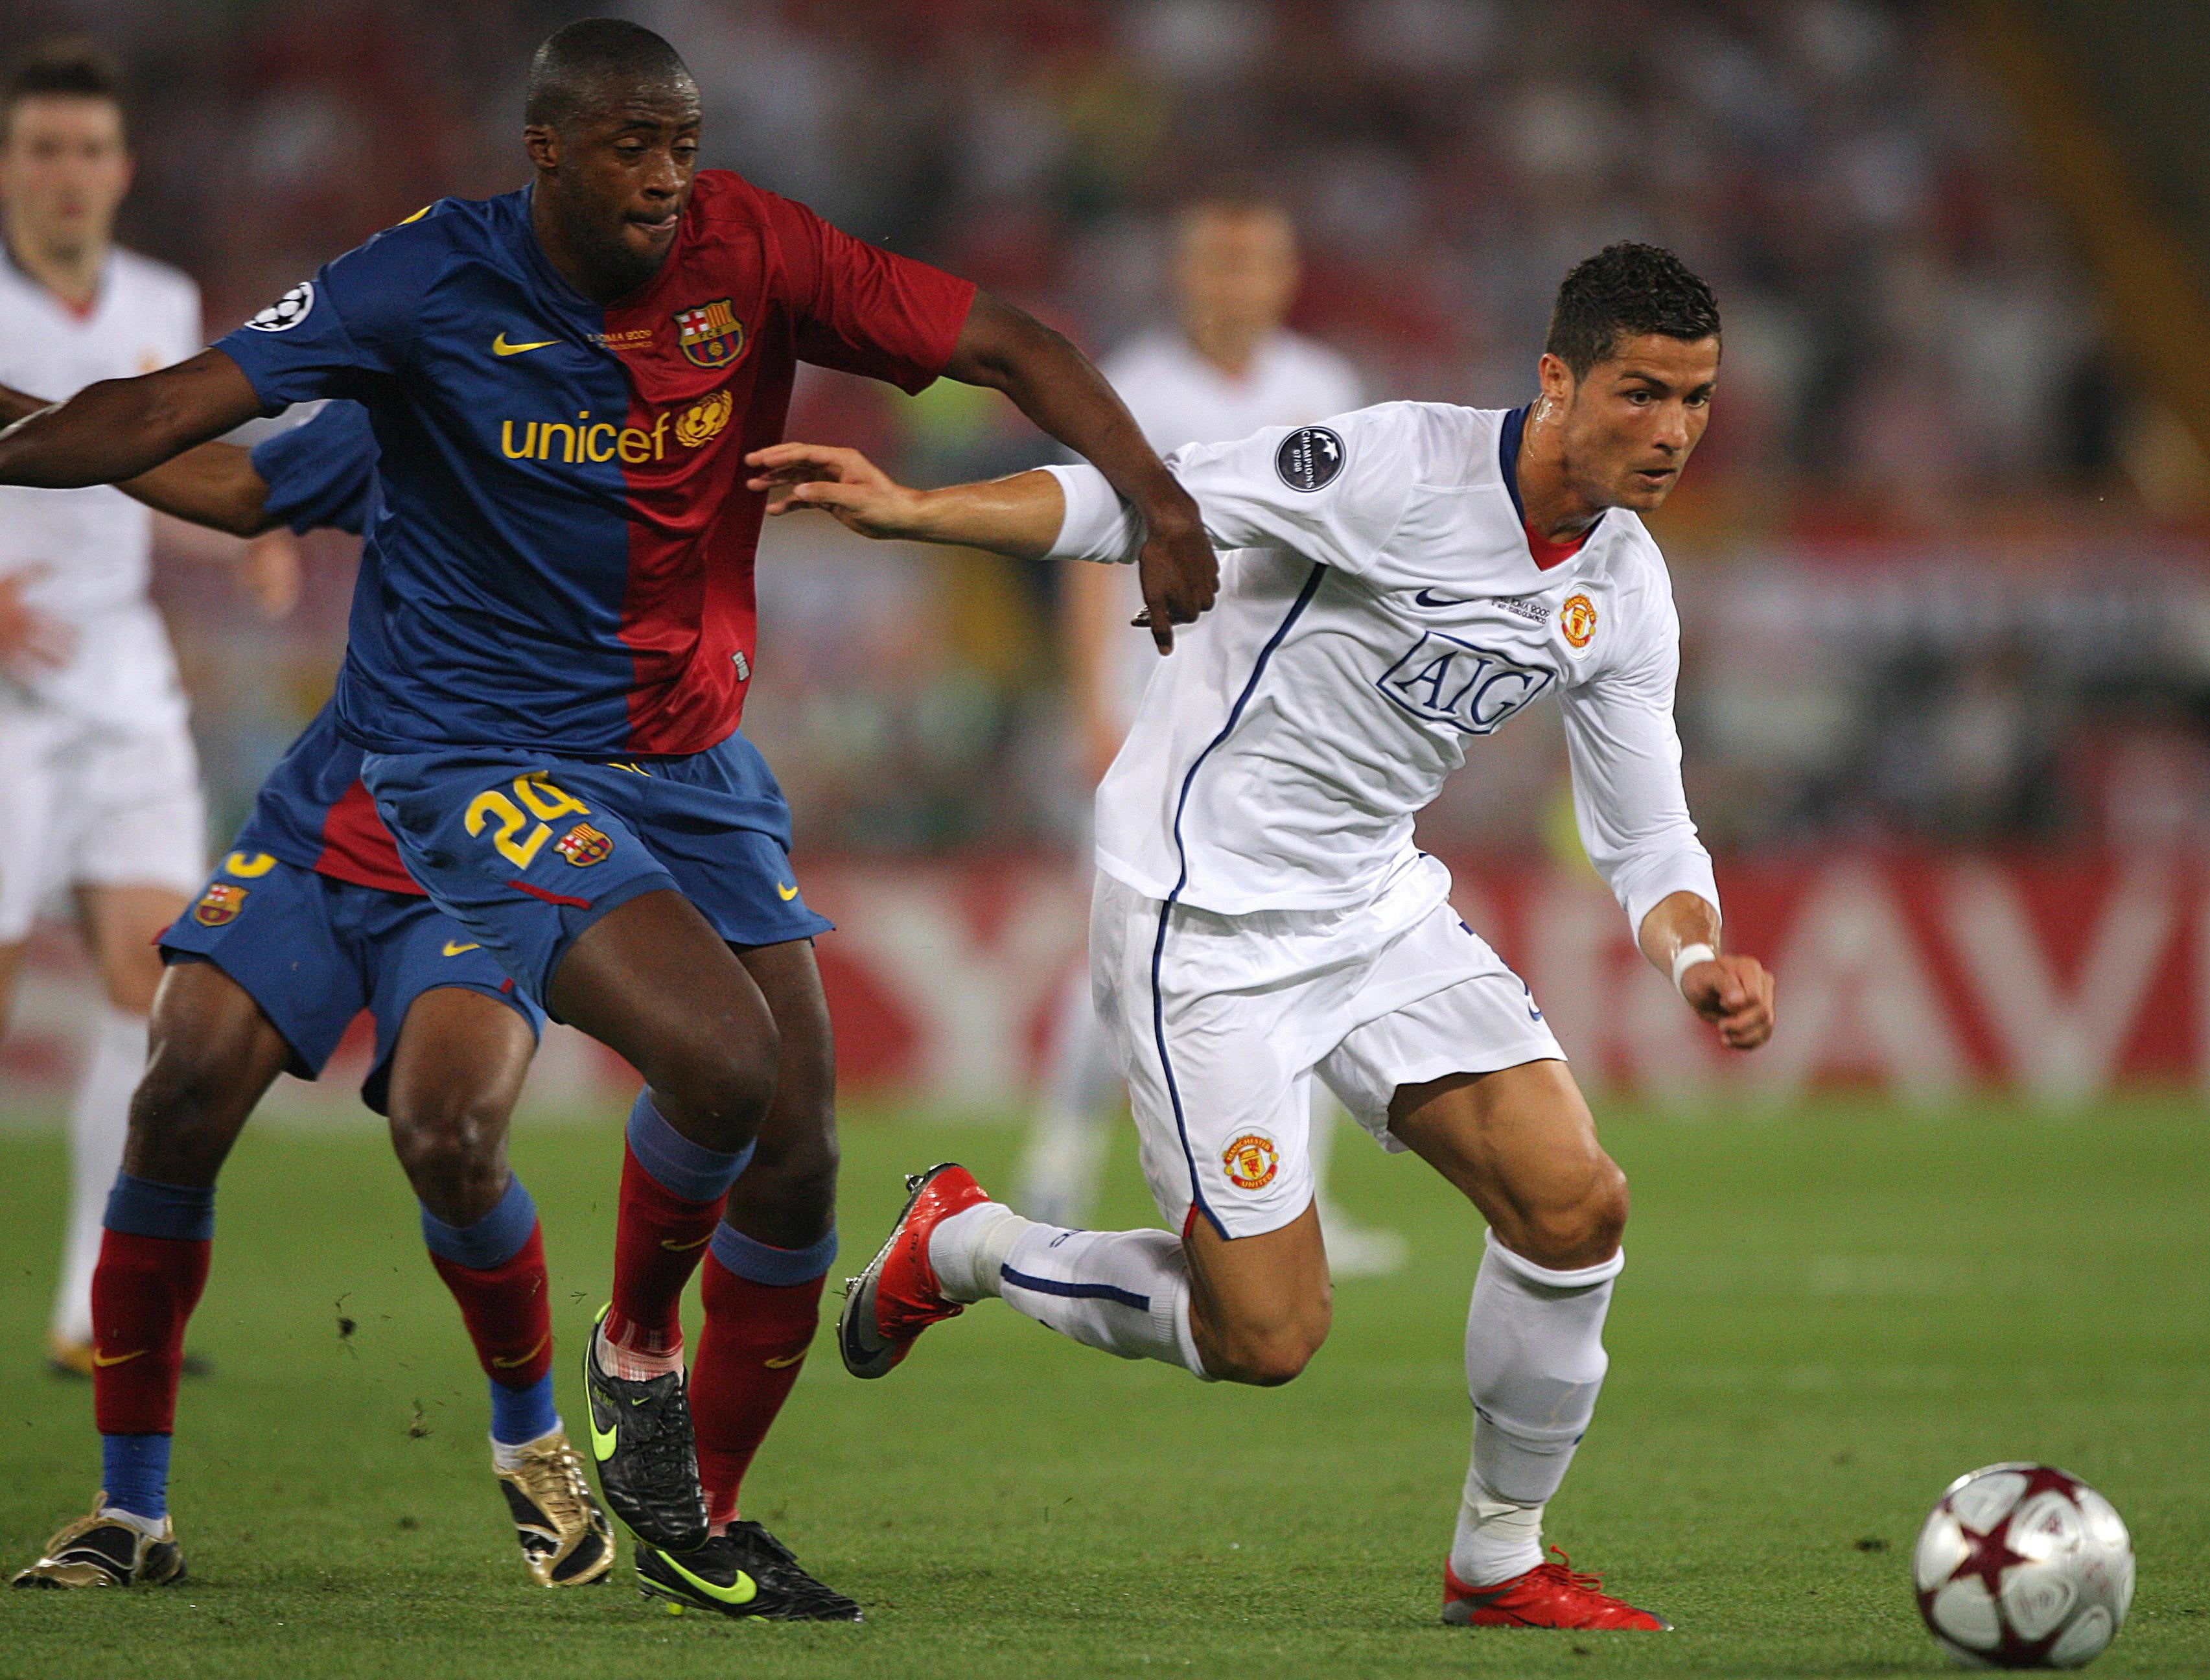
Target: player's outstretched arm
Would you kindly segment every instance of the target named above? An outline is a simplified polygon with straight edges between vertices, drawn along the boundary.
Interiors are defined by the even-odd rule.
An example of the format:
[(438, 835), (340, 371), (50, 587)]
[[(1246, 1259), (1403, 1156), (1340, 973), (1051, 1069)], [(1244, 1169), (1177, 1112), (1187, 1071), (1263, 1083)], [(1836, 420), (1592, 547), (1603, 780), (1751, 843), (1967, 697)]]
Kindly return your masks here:
[(746, 456), (755, 473), (747, 487), (768, 494), (767, 512), (771, 517), (809, 508), (828, 512), (849, 529), (873, 539), (925, 541), (984, 549), (1022, 559), (1040, 559), (1049, 553), (1065, 519), (1065, 497), (1056, 476), (1046, 471), (1028, 471), (1003, 479), (921, 491), (898, 484), (860, 453), (850, 449), (794, 442), (770, 446)]
[(135, 378), (98, 382), (59, 405), (40, 409), (0, 432), (0, 483), (47, 488), (75, 488), (134, 478), (263, 413), (261, 401), (237, 363), (220, 350), (208, 349), (179, 365)]
[[(253, 468), (250, 450), (236, 445), (211, 441), (191, 449), (147, 473), (121, 482), (116, 486), (151, 508), (177, 518), (242, 537), (257, 536), (275, 523), (266, 511), (267, 481)], [(9, 426), (53, 406), (44, 399), (0, 384), (0, 426)]]
[(268, 482), (253, 466), (251, 450), (215, 440), (197, 445), (154, 469), (118, 483), (117, 487), (147, 505), (174, 517), (245, 538), (260, 535), (278, 523), (267, 511)]
[(1143, 519), (1147, 536), (1138, 562), (1150, 630), (1162, 653), (1171, 651), (1173, 625), (1191, 622), (1214, 604), (1218, 582), (1217, 559), (1205, 535), (1197, 504), (1168, 471), (1101, 372), (1064, 336), (987, 293), (978, 293), (945, 373), (963, 382), (1001, 390), (1042, 429), (1090, 461)]
[(1772, 975), (1752, 956), (1720, 952), (1720, 918), (1717, 908), (1695, 893), (1677, 891), (1660, 901), (1645, 917), (1638, 934), (1641, 950), (1656, 968), (1676, 983), (1695, 1013), (1717, 1026), (1723, 1044), (1744, 1052), (1760, 1047), (1771, 1037), (1774, 1025), (1774, 982)]

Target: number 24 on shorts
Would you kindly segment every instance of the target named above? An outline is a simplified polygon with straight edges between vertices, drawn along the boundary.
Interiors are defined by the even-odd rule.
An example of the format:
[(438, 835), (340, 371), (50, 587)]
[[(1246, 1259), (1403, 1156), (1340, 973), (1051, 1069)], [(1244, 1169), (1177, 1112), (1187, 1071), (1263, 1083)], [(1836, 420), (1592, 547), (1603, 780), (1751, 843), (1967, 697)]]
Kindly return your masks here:
[[(496, 787), (480, 793), (471, 801), (465, 813), (465, 830), (472, 837), (482, 834), (487, 824), (496, 823), (492, 842), (498, 851), (519, 868), (527, 868), (552, 835), (550, 822), (565, 815), (590, 815), (589, 807), (550, 782), (543, 773), (528, 773), (512, 779), (513, 797)], [(541, 819), (530, 827), (531, 817)]]

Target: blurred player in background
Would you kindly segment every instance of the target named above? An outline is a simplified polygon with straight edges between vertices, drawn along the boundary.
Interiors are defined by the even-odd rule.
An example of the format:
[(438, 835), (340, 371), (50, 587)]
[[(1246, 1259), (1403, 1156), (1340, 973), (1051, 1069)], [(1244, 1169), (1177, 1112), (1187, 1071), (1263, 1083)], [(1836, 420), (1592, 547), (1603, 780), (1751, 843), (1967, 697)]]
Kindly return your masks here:
[[(1100, 365), (1153, 446), (1163, 454), (1187, 444), (1237, 440), (1267, 426), (1307, 425), (1360, 408), (1365, 400), (1356, 369), (1335, 350), (1284, 328), (1301, 278), (1295, 227), (1281, 206), (1259, 197), (1223, 196), (1193, 202), (1175, 218), (1169, 274), (1178, 323), (1137, 336)], [(1055, 1006), (1042, 1095), (1021, 1172), (1019, 1205), (1037, 1218), (1064, 1226), (1085, 1224), (1093, 1208), (1110, 1125), (1122, 1113), (1126, 1088), (1113, 1038), (1093, 1005), (1086, 965), (1070, 976)], [(1135, 579), (1125, 568), (1076, 564), (1064, 571), (1064, 629), (1078, 748), (1087, 779), (1100, 781), (1120, 749), (1156, 662), (1147, 639), (1130, 622), (1144, 607)], [(1325, 1185), (1340, 1105), (1315, 1085), (1312, 1137), (1313, 1172), (1330, 1264), (1337, 1277), (1384, 1275), (1404, 1264), (1406, 1245), (1396, 1233), (1363, 1228), (1331, 1204)]]
[[(1542, 1517), (1591, 1422), (1609, 1360), (1602, 1343), (1627, 1212), (1627, 1190), (1531, 993), (1451, 908), (1448, 870), (1414, 844), (1415, 820), (1474, 742), (1552, 692), (1561, 703), (1582, 839), (1649, 961), (1730, 1049), (1754, 1050), (1772, 1033), (1773, 982), (1755, 958), (1721, 952), (1718, 892), (1686, 802), (1673, 713), (1680, 632), (1664, 558), (1638, 516), (1664, 502), (1705, 430), (1720, 362), (1719, 314), (1710, 288), (1667, 251), (1625, 243), (1576, 266), (1560, 288), (1533, 402), (1509, 412), (1401, 401), (1172, 456), (1224, 559), (1218, 607), (1149, 683), (1137, 722), (1101, 790), (1090, 951), (1096, 993), (1128, 1070), (1144, 1169), (1167, 1229), (1081, 1232), (1023, 1218), (950, 1163), (912, 1178), (907, 1210), (848, 1296), (839, 1336), (854, 1375), (886, 1375), (925, 1329), (989, 1296), (1089, 1347), (1261, 1387), (1297, 1377), (1329, 1333), (1332, 1298), (1307, 1162), (1308, 1083), (1324, 1079), (1385, 1148), (1414, 1151), (1471, 1201), (1488, 1227), (1464, 1338), (1474, 1436), (1441, 1603), (1446, 1623), (1658, 1631), (1670, 1625), (1543, 1554)], [(938, 491), (904, 490), (854, 452), (791, 444), (753, 455), (777, 511), (820, 505), (867, 536), (958, 543), (1029, 559), (1126, 559), (1141, 528), (1090, 468), (1061, 467)]]
[[(27, 939), (43, 900), (68, 887), (106, 993), (88, 1065), (70, 1110), (72, 1194), (51, 1342), (57, 1368), (88, 1374), (92, 1337), (90, 1289), (104, 1204), (123, 1152), (130, 1095), (147, 1061), (148, 1011), (162, 967), (153, 940), (182, 910), (202, 870), (204, 813), (185, 702), (161, 619), (148, 600), (150, 514), (112, 487), (53, 491), (0, 486), (0, 1020), (12, 1000)], [(113, 245), (112, 224), (132, 178), (118, 75), (96, 50), (66, 41), (45, 46), (15, 71), (0, 96), (0, 223), (4, 223), (7, 262), (0, 270), (0, 382), (62, 399), (100, 379), (145, 373), (193, 356), (203, 343), (198, 289), (183, 273)]]

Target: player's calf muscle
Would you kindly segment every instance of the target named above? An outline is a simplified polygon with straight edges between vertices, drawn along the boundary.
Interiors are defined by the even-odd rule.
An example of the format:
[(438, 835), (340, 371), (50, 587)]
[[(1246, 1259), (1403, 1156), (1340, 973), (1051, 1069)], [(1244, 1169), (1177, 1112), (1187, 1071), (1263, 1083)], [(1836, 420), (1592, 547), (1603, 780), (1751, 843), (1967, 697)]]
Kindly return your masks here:
[(780, 1049), (776, 1092), (760, 1128), (752, 1163), (731, 1190), (725, 1217), (734, 1230), (778, 1248), (800, 1248), (818, 1241), (832, 1226), (839, 1156), (834, 1109), (834, 1053), (830, 1022), (810, 943), (800, 942), (740, 952), (740, 958), (761, 988), (778, 1030)]

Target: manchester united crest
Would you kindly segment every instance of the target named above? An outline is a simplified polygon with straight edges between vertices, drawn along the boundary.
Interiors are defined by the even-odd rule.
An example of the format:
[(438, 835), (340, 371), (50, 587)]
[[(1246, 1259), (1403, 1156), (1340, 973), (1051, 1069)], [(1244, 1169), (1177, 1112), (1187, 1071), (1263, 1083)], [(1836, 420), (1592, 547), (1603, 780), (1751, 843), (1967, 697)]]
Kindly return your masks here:
[(598, 863), (611, 855), (614, 843), (606, 833), (586, 823), (577, 823), (554, 842), (554, 849), (571, 867), (584, 867)]
[(1577, 651), (1586, 649), (1597, 625), (1597, 612), (1591, 598), (1586, 594), (1576, 593), (1567, 599), (1559, 613), (1558, 624), (1561, 632), (1570, 646)]
[(1263, 1133), (1246, 1133), (1236, 1137), (1223, 1152), (1223, 1164), (1230, 1182), (1241, 1190), (1256, 1191), (1273, 1182), (1277, 1172), (1279, 1162), (1277, 1148), (1273, 1139)]
[(732, 301), (723, 299), (676, 311), (673, 317), (678, 330), (678, 347), (686, 360), (697, 366), (712, 369), (725, 367), (735, 361), (743, 351), (745, 338), (743, 324), (734, 317)]
[(249, 889), (222, 882), (208, 885), (192, 912), (194, 920), (202, 925), (212, 928), (227, 925), (239, 916), (248, 896)]

